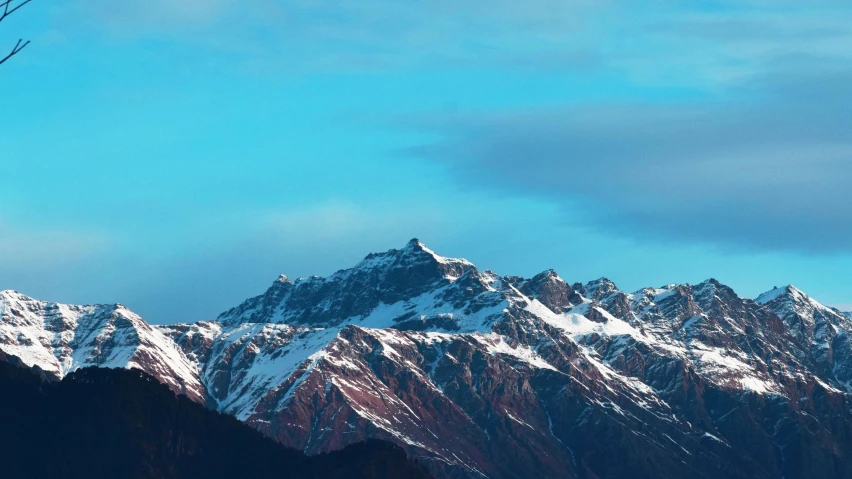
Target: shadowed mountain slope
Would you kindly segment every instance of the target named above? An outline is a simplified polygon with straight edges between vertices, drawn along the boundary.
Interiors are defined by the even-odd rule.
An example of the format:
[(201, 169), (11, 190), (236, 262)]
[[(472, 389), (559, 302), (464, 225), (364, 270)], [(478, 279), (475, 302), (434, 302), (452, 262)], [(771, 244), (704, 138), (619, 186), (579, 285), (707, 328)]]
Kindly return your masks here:
[(0, 354), (0, 422), (4, 439), (0, 454), (3, 478), (196, 478), (200, 477), (223, 478), (249, 477), (260, 478), (427, 478), (426, 472), (408, 461), (403, 451), (390, 443), (375, 441), (354, 444), (340, 451), (309, 457), (299, 451), (283, 447), (229, 416), (217, 413), (172, 392), (146, 374), (135, 370), (86, 368), (75, 371), (60, 382), (39, 371), (22, 367), (19, 359)]

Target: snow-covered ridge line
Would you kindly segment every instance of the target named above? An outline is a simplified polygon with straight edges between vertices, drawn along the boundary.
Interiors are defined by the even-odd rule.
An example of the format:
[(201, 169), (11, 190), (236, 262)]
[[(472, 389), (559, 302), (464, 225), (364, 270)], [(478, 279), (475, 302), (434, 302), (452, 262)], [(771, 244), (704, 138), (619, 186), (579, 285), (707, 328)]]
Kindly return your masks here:
[(0, 295), (0, 349), (21, 359), (23, 363), (31, 367), (36, 366), (60, 379), (76, 369), (91, 366), (110, 368), (133, 368), (142, 370), (156, 377), (173, 390), (197, 400), (203, 400), (204, 390), (199, 379), (197, 370), (172, 340), (121, 304), (80, 306), (39, 301), (14, 291), (2, 291)]
[[(332, 329), (317, 328), (328, 341), (328, 336), (348, 324), (377, 328), (390, 328), (413, 323), (429, 329), (451, 332), (489, 332), (510, 304), (527, 304), (524, 309), (565, 330), (577, 339), (593, 334), (609, 337), (630, 337), (633, 341), (655, 343), (676, 352), (691, 349), (688, 343), (666, 340), (667, 331), (656, 328), (657, 333), (649, 335), (649, 324), (637, 329), (630, 321), (640, 320), (676, 294), (676, 289), (690, 286), (670, 284), (660, 288), (645, 288), (630, 294), (621, 293), (609, 279), (601, 278), (580, 286), (578, 305), (570, 306), (566, 314), (555, 313), (539, 301), (529, 298), (489, 270), (480, 274), (468, 260), (442, 257), (417, 240), (413, 239), (403, 249), (370, 255), (352, 269), (340, 271), (328, 278), (313, 277), (296, 283), (343, 281), (364, 270), (375, 276), (374, 271), (412, 264), (416, 265), (426, 257), (438, 264), (464, 268), (458, 277), (442, 274), (448, 282), (431, 284), (416, 297), (403, 297), (391, 304), (380, 300), (364, 313), (336, 319)], [(290, 289), (278, 295), (266, 293), (281, 304), (263, 305), (247, 302), (247, 307), (229, 316), (230, 310), (219, 317), (238, 327), (232, 330), (219, 326), (213, 331), (206, 331), (205, 341), (212, 342), (220, 338), (230, 338), (244, 327), (241, 322), (245, 317), (255, 324), (255, 315), (268, 322), (298, 325), (312, 313), (328, 311), (333, 305), (327, 297), (308, 310), (288, 310), (284, 303), (294, 294)], [(39, 364), (46, 369), (61, 375), (83, 364), (135, 364), (129, 359), (119, 360), (118, 352), (109, 360), (80, 358), (80, 354), (68, 356), (52, 348), (22, 347), (7, 339), (6, 350), (21, 353), (29, 364)], [(167, 344), (155, 328), (151, 328), (154, 332), (149, 342), (156, 344), (159, 351), (176, 363), (174, 367), (184, 375), (200, 377), (207, 373), (193, 352), (186, 357), (172, 357), (176, 346)], [(460, 309), (446, 307), (446, 299), (457, 293), (452, 290), (455, 281), (466, 275), (483, 289), (473, 312), (470, 297)], [(830, 310), (792, 286), (771, 289), (755, 300), (763, 305), (787, 295), (794, 301), (805, 302), (820, 310)], [(623, 295), (630, 311), (627, 318), (617, 318), (610, 313), (605, 303)], [(0, 294), (4, 315), (9, 302), (36, 301), (17, 292), (5, 291)], [(123, 309), (122, 305), (102, 305), (71, 307), (66, 305), (55, 305), (57, 309), (77, 308), (77, 316), (91, 309)], [(32, 345), (54, 341), (53, 336), (34, 334), (26, 342)], [(543, 273), (555, 284), (571, 289), (554, 270)], [(276, 287), (292, 288), (293, 283), (282, 274), (270, 290)], [(697, 292), (712, 288), (715, 280), (708, 280), (694, 287)], [(149, 346), (143, 345), (124, 352), (125, 357)], [(75, 336), (65, 331), (66, 342)], [(167, 326), (161, 332), (176, 334)], [(283, 368), (289, 375), (293, 367)], [(38, 302), (44, 307), (52, 303)], [(366, 290), (372, 284), (364, 284)]]
[[(613, 422), (632, 429), (645, 450), (676, 443), (679, 464), (695, 454), (688, 441), (711, 437), (722, 445), (735, 444), (736, 438), (706, 424), (715, 408), (696, 418), (678, 403), (684, 391), (714, 390), (713, 398), (726, 397), (724, 414), (741, 397), (798, 405), (815, 392), (842, 396), (852, 391), (852, 320), (793, 287), (773, 288), (752, 302), (712, 278), (697, 285), (671, 284), (625, 294), (608, 278), (570, 285), (552, 269), (528, 279), (479, 270), (469, 261), (442, 257), (415, 239), (402, 248), (369, 255), (354, 267), (324, 278), (314, 277), (291, 281), (283, 274), (264, 292), (221, 314), (218, 320), (153, 327), (121, 305), (74, 306), (38, 301), (15, 292), (0, 292), (0, 349), (59, 376), (84, 366), (140, 368), (179, 392), (247, 422), (292, 447), (315, 453), (370, 436), (395, 440), (420, 457), (454, 467), (491, 474), (512, 466), (491, 464), (478, 448), (483, 444), (534, 443), (551, 458), (579, 446), (566, 431), (583, 424)], [(551, 472), (573, 467), (556, 461)], [(568, 420), (574, 412), (594, 417), (587, 423), (583, 416)]]
[(347, 277), (356, 272), (366, 270), (373, 270), (390, 267), (394, 262), (407, 261), (422, 261), (426, 259), (430, 259), (441, 265), (457, 266), (461, 266), (466, 269), (475, 267), (472, 263), (465, 259), (461, 258), (452, 258), (441, 256), (429, 248), (419, 240), (415, 238), (409, 241), (404, 248), (398, 250), (393, 249), (383, 253), (371, 253), (363, 260), (352, 268), (338, 271), (328, 278), (314, 277), (315, 278), (325, 280), (333, 280)]

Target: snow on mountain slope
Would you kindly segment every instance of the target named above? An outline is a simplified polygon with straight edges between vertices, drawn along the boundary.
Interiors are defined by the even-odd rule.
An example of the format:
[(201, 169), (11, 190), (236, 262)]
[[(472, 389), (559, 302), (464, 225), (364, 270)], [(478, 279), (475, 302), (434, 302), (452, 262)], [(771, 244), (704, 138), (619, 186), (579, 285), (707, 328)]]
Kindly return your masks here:
[(0, 350), (21, 359), (28, 367), (38, 367), (59, 379), (79, 368), (90, 366), (109, 368), (133, 368), (142, 370), (155, 377), (175, 391), (198, 401), (203, 401), (204, 391), (195, 368), (175, 344), (158, 330), (145, 322), (136, 314), (120, 305), (101, 305), (79, 306), (39, 301), (13, 291), (1, 291), (0, 296)]
[[(670, 409), (649, 390), (576, 352), (543, 344), (538, 347), (524, 346), (495, 333), (455, 334), (347, 327), (343, 329), (331, 344), (298, 371), (296, 384), (270, 392), (247, 422), (286, 443), (296, 445), (309, 452), (320, 452), (371, 436), (397, 441), (433, 470), (449, 476), (465, 470), (471, 477), (532, 476), (557, 474), (568, 477), (577, 467), (571, 459), (572, 449), (579, 454), (585, 447), (576, 429), (595, 424), (630, 424), (638, 430), (653, 420), (658, 428), (634, 441), (652, 448), (655, 441), (666, 441), (665, 434), (695, 446), (699, 434), (674, 418)], [(678, 453), (661, 458), (678, 471), (681, 459), (696, 461), (680, 449)], [(488, 450), (510, 452), (514, 454), (489, 454)]]
[[(348, 325), (377, 329), (386, 328), (451, 332), (489, 332), (492, 324), (504, 316), (509, 300), (501, 290), (502, 281), (491, 273), (479, 273), (469, 262), (440, 257), (413, 241), (402, 253), (394, 251), (383, 255), (372, 255), (352, 270), (338, 272), (330, 279), (312, 278), (309, 283), (277, 280), (264, 295), (251, 299), (223, 315), (225, 322), (205, 322), (161, 327), (162, 331), (174, 340), (201, 371), (201, 377), (209, 392), (209, 398), (221, 410), (245, 420), (263, 396), (273, 389), (294, 382), (292, 375), (316, 353), (326, 346)], [(379, 291), (371, 309), (354, 305), (350, 299), (355, 293), (340, 294), (338, 289), (325, 286), (330, 282), (347, 291)], [(236, 318), (260, 319), (264, 318), (277, 320), (269, 323), (239, 322)], [(407, 286), (401, 287), (397, 283), (378, 287), (391, 275)], [(296, 292), (280, 295), (282, 284)], [(385, 264), (391, 271), (377, 271), (376, 264)], [(308, 318), (304, 323), (291, 319), (284, 325), (284, 318)], [(288, 309), (291, 304), (297, 305), (302, 309)], [(321, 316), (323, 321), (314, 320), (313, 314)], [(417, 282), (426, 280), (428, 288)]]
[[(463, 470), (472, 475), (506, 475), (514, 466), (498, 463), (475, 446), (484, 437), (508, 441), (513, 434), (476, 419), (468, 404), (470, 395), (481, 395), (476, 380), (466, 386), (466, 395), (451, 397), (444, 382), (436, 380), (436, 371), (445, 369), (461, 376), (453, 384), (470, 380), (473, 356), (492, 357), (491, 361), (523, 363), (525, 380), (553, 373), (567, 374), (582, 390), (613, 393), (614, 408), (592, 399), (588, 406), (652, 417), (646, 424), (670, 423), (682, 438), (715, 437), (721, 445), (730, 443), (715, 423), (726, 420), (721, 413), (704, 410), (684, 416), (672, 413), (683, 399), (684, 388), (712, 389), (732, 398), (750, 394), (787, 399), (813, 394), (814, 388), (836, 395), (848, 387), (838, 376), (810, 369), (815, 360), (790, 338), (784, 322), (761, 304), (739, 298), (731, 289), (712, 279), (698, 285), (670, 285), (624, 294), (607, 278), (569, 286), (555, 271), (547, 271), (530, 279), (481, 272), (468, 261), (442, 258), (414, 239), (403, 249), (370, 255), (352, 269), (339, 271), (329, 278), (314, 277), (291, 282), (282, 276), (264, 293), (221, 315), (218, 322), (173, 326), (165, 329), (196, 362), (220, 411), (231, 413), (290, 445), (313, 452), (336, 448), (365, 437), (380, 437), (400, 442), (435, 471)], [(527, 418), (536, 403), (555, 401), (551, 390), (533, 390), (534, 400), (519, 401), (520, 411), (487, 409), (486, 417), (501, 417), (521, 428), (534, 422)], [(463, 342), (475, 351), (460, 359), (454, 354), (433, 358), (435, 344)], [(452, 440), (438, 419), (456, 408), (465, 413), (453, 423), (466, 432)], [(532, 452), (515, 459), (519, 467), (531, 467), (542, 459)], [(548, 438), (563, 450), (573, 440), (553, 433)], [(547, 427), (551, 431), (565, 427), (562, 418), (549, 418)], [(354, 334), (371, 347), (356, 348), (351, 341)], [(581, 404), (589, 398), (574, 392), (570, 400)], [(500, 400), (493, 395), (483, 400), (487, 405)], [(688, 426), (694, 421), (704, 426), (700, 431)], [(566, 466), (546, 462), (555, 469)], [(510, 381), (503, 373), (498, 381)]]
[(339, 271), (328, 278), (313, 277), (301, 278), (293, 283), (283, 274), (265, 294), (251, 299), (219, 316), (218, 321), (225, 324), (291, 322), (321, 326), (332, 326), (350, 318), (365, 316), (381, 304), (390, 305), (444, 288), (460, 279), (469, 271), (475, 271), (473, 265), (466, 260), (445, 258), (434, 253), (414, 238), (403, 249), (368, 255), (364, 260), (353, 268)]
[[(528, 279), (482, 271), (466, 260), (442, 257), (415, 239), (400, 249), (366, 256), (362, 263), (324, 278), (314, 277), (292, 281), (282, 275), (267, 291), (221, 314), (217, 320), (152, 328), (121, 307), (71, 307), (61, 317), (131, 317), (139, 342), (91, 319), (76, 319), (67, 343), (91, 328), (117, 340), (101, 341), (100, 351), (119, 341), (130, 345), (104, 360), (88, 360), (96, 346), (82, 339), (65, 357), (49, 314), (39, 313), (26, 322), (3, 312), (2, 343), (29, 355), (30, 362), (63, 371), (61, 364), (137, 364), (159, 373), (165, 383), (195, 373), (200, 399), (220, 411), (231, 414), (284, 443), (311, 453), (332, 450), (372, 436), (397, 442), (439, 477), (827, 477), (852, 477), (852, 469), (841, 452), (852, 447), (852, 320), (791, 287), (773, 290), (754, 300), (740, 298), (732, 289), (712, 279), (696, 285), (674, 284), (625, 293), (607, 278), (570, 285), (551, 269)], [(158, 337), (157, 367), (132, 359), (133, 343), (153, 344)]]
[[(713, 279), (696, 286), (672, 285), (656, 289), (649, 288), (630, 294), (624, 294), (611, 287), (605, 296), (597, 295), (599, 300), (590, 300), (569, 310), (565, 317), (571, 320), (562, 326), (577, 342), (601, 355), (605, 363), (628, 374), (643, 377), (646, 372), (635, 370), (628, 362), (628, 356), (644, 350), (644, 366), (657, 361), (680, 363), (692, 369), (706, 380), (726, 389), (745, 390), (762, 393), (780, 393), (782, 387), (775, 382), (762, 356), (753, 354), (754, 348), (765, 344), (764, 332), (748, 324), (755, 319), (742, 302), (729, 297), (734, 293)], [(775, 374), (794, 374), (785, 362), (779, 361), (773, 365)], [(665, 385), (658, 383), (654, 386), (662, 391), (676, 387), (676, 383)], [(729, 296), (723, 302), (718, 296), (719, 292)]]
[(833, 308), (826, 307), (790, 284), (783, 288), (776, 288), (758, 297), (756, 301), (764, 305), (782, 320), (798, 346), (807, 352), (807, 356), (813, 363), (813, 369), (828, 382), (847, 391), (852, 391), (852, 336), (852, 319)]
[(173, 337), (176, 343), (188, 351), (187, 356), (201, 372), (201, 380), (207, 386), (209, 403), (222, 412), (231, 414), (242, 420), (246, 419), (265, 395), (271, 390), (288, 381), (296, 370), (330, 343), (337, 334), (337, 329), (322, 329), (267, 323), (248, 323), (230, 326), (203, 322), (190, 325), (163, 326), (161, 331)]
[(801, 340), (808, 341), (818, 345), (824, 345), (831, 340), (838, 328), (848, 330), (850, 325), (849, 318), (839, 311), (825, 306), (813, 299), (792, 285), (781, 288), (776, 288), (761, 295), (756, 299), (757, 303), (763, 304), (784, 320), (792, 334)]

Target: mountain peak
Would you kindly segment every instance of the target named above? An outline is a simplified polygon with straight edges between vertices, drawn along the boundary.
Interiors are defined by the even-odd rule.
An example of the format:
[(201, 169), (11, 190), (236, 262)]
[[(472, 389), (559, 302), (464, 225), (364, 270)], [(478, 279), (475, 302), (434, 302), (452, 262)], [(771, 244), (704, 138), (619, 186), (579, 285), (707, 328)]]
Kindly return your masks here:
[(407, 242), (405, 246), (400, 250), (404, 254), (420, 254), (424, 253), (429, 254), (437, 254), (427, 247), (423, 242), (416, 238), (413, 238)]
[(412, 238), (402, 250), (403, 254), (425, 254), (430, 256), (435, 259), (438, 263), (447, 264), (451, 263), (462, 264), (468, 266), (474, 266), (472, 263), (462, 258), (451, 258), (440, 255), (433, 250), (426, 246), (423, 242), (416, 238)]
[(30, 300), (34, 299), (23, 294), (13, 290), (9, 289), (10, 290), (6, 290), (0, 291), (0, 299), (5, 299), (26, 300)]
[(771, 303), (777, 305), (776, 309), (782, 307), (784, 307), (802, 314), (806, 314), (810, 315), (813, 311), (818, 311), (822, 314), (841, 318), (850, 316), (838, 310), (827, 306), (814, 299), (801, 290), (790, 284), (782, 287), (777, 287), (760, 295), (755, 301), (761, 304), (767, 304)]
[(583, 299), (579, 293), (571, 286), (566, 283), (553, 269), (549, 269), (536, 275), (529, 280), (515, 280), (518, 284), (520, 291), (524, 294), (538, 300), (554, 312), (559, 313), (566, 311), (572, 307), (582, 303)]
[(400, 251), (406, 254), (423, 254), (423, 253), (440, 257), (443, 257), (431, 249), (423, 242), (417, 238), (413, 238), (406, 243), (406, 244)]
[(534, 276), (534, 278), (544, 278), (561, 280), (564, 282), (562, 279), (554, 269), (548, 269)]
[(696, 292), (703, 291), (713, 291), (717, 293), (722, 292), (726, 294), (735, 294), (733, 289), (729, 286), (721, 282), (714, 278), (709, 278), (695, 286), (694, 289)]
[(781, 287), (776, 287), (758, 296), (755, 300), (757, 303), (764, 304), (771, 302), (782, 296), (801, 301), (810, 299), (808, 295), (791, 284)]
[(416, 247), (422, 247), (426, 245), (419, 239), (415, 237), (415, 238), (410, 239), (407, 244), (407, 246)]
[[(399, 249), (393, 249), (383, 252), (376, 252), (368, 254), (362, 261), (352, 269), (373, 268), (390, 266), (400, 260), (407, 261), (411, 258), (416, 261), (424, 259), (431, 260), (441, 264), (452, 264), (473, 267), (472, 263), (462, 258), (451, 258), (440, 255), (428, 247), (421, 240), (414, 238), (407, 242), (403, 248)], [(345, 269), (337, 273), (347, 273), (351, 269)]]
[(588, 298), (598, 300), (614, 292), (619, 291), (615, 283), (605, 277), (602, 277), (589, 282), (584, 285), (585, 296)]
[(264, 294), (247, 300), (241, 304), (219, 315), (219, 321), (230, 324), (264, 322), (305, 324), (306, 319), (312, 325), (336, 326), (356, 317), (365, 317), (381, 304), (390, 305), (430, 292), (434, 292), (449, 283), (474, 275), (478, 278), (478, 273), (474, 265), (465, 259), (450, 258), (439, 255), (415, 237), (401, 249), (393, 249), (379, 253), (371, 253), (354, 267), (340, 270), (327, 277), (312, 276), (292, 282), (284, 275), (280, 276)]

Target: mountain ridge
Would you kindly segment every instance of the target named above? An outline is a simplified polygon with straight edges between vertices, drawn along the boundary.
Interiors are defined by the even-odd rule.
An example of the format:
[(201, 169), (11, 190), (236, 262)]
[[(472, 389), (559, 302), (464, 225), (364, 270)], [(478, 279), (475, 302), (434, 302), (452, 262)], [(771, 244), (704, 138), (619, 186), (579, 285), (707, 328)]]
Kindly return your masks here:
[[(400, 249), (371, 254), (355, 266), (329, 276), (290, 280), (282, 274), (266, 291), (221, 314), (217, 320), (157, 327), (193, 372), (204, 393), (194, 399), (240, 419), (285, 444), (315, 454), (371, 437), (396, 441), (439, 477), (522, 477), (531, 471), (554, 477), (683, 477), (850, 477), (850, 467), (838, 454), (852, 439), (849, 397), (852, 386), (852, 319), (791, 287), (776, 288), (753, 299), (739, 297), (731, 288), (712, 278), (695, 285), (675, 284), (624, 293), (608, 278), (570, 284), (551, 269), (527, 279), (482, 271), (467, 260), (442, 257), (415, 239)], [(0, 331), (0, 348), (37, 348), (13, 341), (11, 332), (53, 341), (53, 336), (16, 329), (4, 306)], [(606, 459), (607, 448), (624, 458), (622, 467)], [(135, 364), (152, 370), (162, 361), (155, 359)], [(611, 439), (603, 442), (582, 440), (603, 435)], [(811, 433), (815, 423), (826, 433)], [(163, 346), (153, 353), (169, 353)]]

